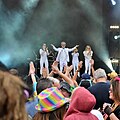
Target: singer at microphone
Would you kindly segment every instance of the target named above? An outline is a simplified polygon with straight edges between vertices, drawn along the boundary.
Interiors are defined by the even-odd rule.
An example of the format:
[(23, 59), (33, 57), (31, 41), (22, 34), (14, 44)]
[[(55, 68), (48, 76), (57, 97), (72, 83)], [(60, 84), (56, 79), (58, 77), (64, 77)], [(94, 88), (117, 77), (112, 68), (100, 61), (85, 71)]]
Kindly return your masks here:
[(45, 69), (46, 67), (48, 73), (49, 73), (48, 64), (48, 54), (49, 56), (48, 48), (45, 43), (42, 45), (42, 49), (39, 50), (40, 58), (40, 73), (42, 76), (42, 70), (44, 65), (45, 65)]

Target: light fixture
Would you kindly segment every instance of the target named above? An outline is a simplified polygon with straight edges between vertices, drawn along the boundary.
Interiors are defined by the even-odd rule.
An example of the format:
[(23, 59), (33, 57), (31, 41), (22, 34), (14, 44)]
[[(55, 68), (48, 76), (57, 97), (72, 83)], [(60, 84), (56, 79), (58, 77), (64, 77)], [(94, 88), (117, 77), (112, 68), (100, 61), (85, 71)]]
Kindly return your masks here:
[(111, 63), (118, 63), (120, 61), (118, 59), (115, 59), (111, 60)]
[(115, 0), (111, 0), (112, 4), (112, 5), (116, 5), (116, 1)]
[(120, 35), (116, 35), (115, 34), (114, 39), (116, 39), (120, 38)]
[(112, 25), (111, 24), (110, 29), (119, 29), (119, 26), (117, 25)]

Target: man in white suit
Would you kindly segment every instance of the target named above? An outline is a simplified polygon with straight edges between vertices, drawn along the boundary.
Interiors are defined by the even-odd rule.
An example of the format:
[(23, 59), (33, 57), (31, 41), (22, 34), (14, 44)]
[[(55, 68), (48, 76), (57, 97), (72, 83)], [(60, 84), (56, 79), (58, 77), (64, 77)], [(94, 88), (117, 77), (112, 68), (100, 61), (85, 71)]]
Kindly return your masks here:
[(57, 50), (58, 54), (56, 60), (57, 61), (59, 62), (60, 66), (60, 70), (62, 73), (64, 66), (67, 66), (67, 64), (69, 61), (69, 52), (70, 52), (77, 48), (79, 45), (74, 46), (76, 47), (70, 48), (64, 48), (66, 47), (66, 43), (65, 42), (61, 42), (61, 48), (56, 48), (52, 43), (51, 45), (56, 52)]

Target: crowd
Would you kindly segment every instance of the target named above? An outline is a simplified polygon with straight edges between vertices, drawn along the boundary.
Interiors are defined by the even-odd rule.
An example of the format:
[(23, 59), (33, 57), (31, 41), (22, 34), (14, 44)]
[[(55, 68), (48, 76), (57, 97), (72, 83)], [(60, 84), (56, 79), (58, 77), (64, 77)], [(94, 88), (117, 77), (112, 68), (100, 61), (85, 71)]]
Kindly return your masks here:
[[(86, 46), (85, 50), (83, 53), (85, 57), (85, 65), (86, 69), (84, 74), (80, 75), (80, 70), (82, 69), (83, 63), (81, 60), (79, 63), (78, 59), (74, 59), (73, 61), (77, 60), (77, 61), (74, 65), (68, 66), (67, 63), (69, 59), (68, 52), (73, 51), (73, 56), (77, 58), (79, 56), (77, 49), (78, 45), (71, 49), (65, 48), (66, 44), (65, 41), (61, 43), (62, 48), (56, 48), (53, 44), (52, 46), (54, 50), (58, 51), (58, 55), (56, 60), (53, 63), (51, 67), (52, 69), (50, 72), (48, 69), (48, 61), (41, 59), (40, 65), (46, 63), (46, 66), (42, 65), (42, 68), (40, 69), (41, 77), (39, 78), (36, 76), (35, 71), (34, 63), (31, 61), (29, 65), (29, 72), (26, 81), (22, 81), (18, 75), (17, 71), (13, 69), (8, 72), (0, 71), (0, 120), (120, 120), (120, 78), (116, 72), (112, 72), (107, 75), (104, 69), (100, 68), (94, 71), (94, 61), (92, 58), (93, 53), (90, 46)], [(43, 46), (44, 50), (40, 50), (40, 55), (45, 54), (41, 52), (47, 52), (45, 55), (49, 54), (45, 44)], [(59, 55), (63, 55), (62, 57)], [(67, 49), (67, 54), (66, 52)]]

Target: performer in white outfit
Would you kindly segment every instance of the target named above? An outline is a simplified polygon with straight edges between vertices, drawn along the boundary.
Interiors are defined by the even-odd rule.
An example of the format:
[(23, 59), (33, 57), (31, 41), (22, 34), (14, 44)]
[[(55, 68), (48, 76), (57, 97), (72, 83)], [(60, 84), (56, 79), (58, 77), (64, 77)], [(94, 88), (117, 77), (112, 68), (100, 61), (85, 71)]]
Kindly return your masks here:
[(85, 48), (85, 50), (83, 52), (85, 59), (85, 73), (88, 73), (90, 76), (91, 72), (91, 65), (90, 61), (91, 61), (93, 55), (93, 51), (92, 51), (90, 46), (88, 44)]
[(39, 50), (40, 56), (40, 74), (42, 75), (43, 64), (44, 66), (45, 64), (45, 68), (46, 68), (49, 74), (48, 61), (48, 56), (49, 54), (48, 49), (45, 43), (44, 45), (43, 43), (42, 47), (43, 48)]
[(59, 62), (60, 66), (60, 70), (62, 73), (64, 66), (67, 66), (67, 64), (69, 61), (69, 52), (74, 51), (72, 50), (77, 49), (75, 48), (79, 46), (79, 45), (74, 46), (76, 47), (71, 48), (64, 48), (66, 47), (66, 43), (65, 42), (61, 42), (61, 48), (56, 48), (52, 43), (51, 45), (56, 52), (57, 50), (58, 54), (56, 60), (57, 61)]
[[(79, 60), (79, 55), (77, 47), (76, 50), (75, 48), (72, 54), (72, 60), (73, 70), (74, 75), (75, 73), (78, 68)], [(80, 75), (78, 72), (78, 77)]]

